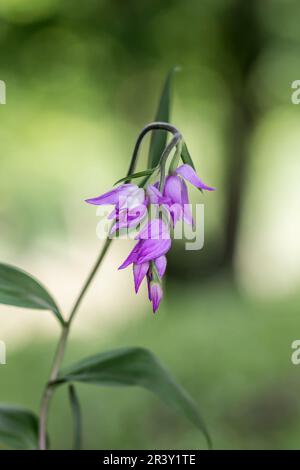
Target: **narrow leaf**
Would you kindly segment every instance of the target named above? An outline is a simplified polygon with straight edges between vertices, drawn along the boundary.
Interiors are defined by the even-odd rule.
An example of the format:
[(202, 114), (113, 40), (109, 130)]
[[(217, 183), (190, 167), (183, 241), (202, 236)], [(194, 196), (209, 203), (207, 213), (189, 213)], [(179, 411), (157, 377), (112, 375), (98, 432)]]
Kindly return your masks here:
[(190, 165), (194, 170), (195, 168), (195, 167), (191, 156), (189, 152), (185, 142), (184, 141), (182, 147), (181, 152), (181, 156), (183, 163)]
[(1, 263), (0, 264), (0, 303), (10, 305), (27, 308), (49, 310), (53, 312), (59, 320), (63, 323), (63, 319), (57, 306), (54, 300), (43, 286), (29, 274), (13, 266)]
[[(167, 76), (164, 84), (155, 118), (155, 121), (166, 122), (170, 121), (171, 94), (171, 92), (173, 77), (174, 73), (178, 70), (178, 67), (173, 67), (169, 72)], [(161, 155), (166, 145), (167, 139), (167, 135), (166, 131), (157, 130), (152, 132), (150, 143), (148, 161), (148, 168), (152, 168), (158, 165)]]
[(197, 427), (203, 432), (210, 447), (211, 440), (195, 404), (188, 394), (177, 384), (169, 373), (150, 351), (142, 348), (124, 348), (102, 353), (85, 359), (63, 371), (62, 372), (56, 383), (61, 384), (67, 382), (79, 382), (104, 386), (140, 386), (154, 393), (166, 403), (185, 416)]
[(114, 186), (122, 182), (127, 181), (145, 176), (149, 176), (154, 172), (156, 168), (151, 169), (139, 172), (131, 174), (120, 179), (115, 183), (114, 182)]
[(17, 406), (0, 404), (0, 443), (14, 449), (37, 449), (38, 437), (38, 417), (30, 411)]
[(79, 450), (81, 449), (82, 437), (82, 426), (81, 409), (78, 397), (74, 386), (71, 384), (68, 389), (69, 393), (69, 398), (73, 417), (74, 437), (73, 449), (75, 450)]

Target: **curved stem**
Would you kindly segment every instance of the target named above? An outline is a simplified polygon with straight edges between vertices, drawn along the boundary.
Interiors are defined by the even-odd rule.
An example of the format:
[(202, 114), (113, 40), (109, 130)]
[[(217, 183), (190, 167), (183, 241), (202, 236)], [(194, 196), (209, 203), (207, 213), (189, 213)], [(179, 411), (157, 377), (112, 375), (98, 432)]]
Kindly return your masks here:
[(168, 123), (162, 122), (152, 122), (145, 126), (140, 133), (137, 139), (134, 149), (132, 157), (128, 171), (128, 175), (133, 174), (136, 166), (139, 149), (145, 135), (149, 132), (153, 130), (164, 130), (168, 132), (170, 132), (174, 135), (178, 134), (181, 135), (178, 129), (174, 126)]
[(164, 150), (162, 156), (161, 155), (160, 171), (161, 169), (160, 175), (160, 179), (159, 190), (162, 192), (164, 186), (165, 176), (165, 168), (168, 156), (172, 150), (177, 144), (181, 138), (181, 134), (180, 133), (176, 133), (170, 142)]

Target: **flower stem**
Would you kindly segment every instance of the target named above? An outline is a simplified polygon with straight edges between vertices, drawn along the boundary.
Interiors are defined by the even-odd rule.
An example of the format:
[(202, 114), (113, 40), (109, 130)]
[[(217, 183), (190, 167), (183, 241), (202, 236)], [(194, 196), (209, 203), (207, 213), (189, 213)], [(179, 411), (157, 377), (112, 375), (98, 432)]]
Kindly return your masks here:
[(160, 180), (159, 189), (162, 193), (163, 189), (165, 180), (165, 168), (167, 160), (168, 157), (173, 148), (177, 145), (181, 138), (181, 134), (178, 132), (179, 133), (175, 133), (172, 139), (168, 145), (166, 147), (163, 152), (161, 157), (160, 168)]
[(128, 175), (134, 173), (137, 161), (139, 149), (143, 139), (147, 133), (153, 130), (164, 130), (168, 132), (170, 132), (175, 136), (177, 133), (181, 138), (181, 135), (178, 129), (174, 126), (168, 123), (164, 122), (152, 122), (144, 127), (140, 133), (137, 139), (134, 149), (132, 157), (128, 171)]
[(112, 240), (108, 236), (101, 251), (75, 302), (68, 319), (63, 325), (61, 335), (59, 339), (50, 374), (50, 378), (45, 387), (41, 401), (39, 425), (39, 433), (38, 446), (39, 450), (47, 450), (47, 421), (50, 402), (53, 394), (54, 389), (52, 383), (57, 379), (60, 367), (64, 356), (67, 340), (72, 322), (84, 296), (88, 289), (109, 247)]

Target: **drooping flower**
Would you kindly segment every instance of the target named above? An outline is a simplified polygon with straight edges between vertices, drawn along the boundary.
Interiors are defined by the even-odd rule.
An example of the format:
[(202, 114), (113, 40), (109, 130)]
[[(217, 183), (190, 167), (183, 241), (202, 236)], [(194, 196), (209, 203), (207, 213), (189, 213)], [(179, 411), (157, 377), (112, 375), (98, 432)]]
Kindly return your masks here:
[[(154, 314), (157, 310), (163, 297), (162, 280), (165, 273), (167, 263), (166, 254), (171, 248), (170, 228), (175, 226), (179, 219), (193, 225), (193, 218), (191, 213), (187, 186), (186, 181), (201, 190), (211, 191), (215, 189), (207, 186), (198, 176), (193, 167), (185, 163), (177, 168), (159, 183), (147, 184), (145, 189), (131, 183), (125, 183), (110, 191), (98, 197), (86, 200), (89, 204), (102, 205), (113, 204), (114, 208), (108, 217), (115, 222), (111, 230), (111, 234), (117, 230), (135, 228), (147, 220), (147, 224), (142, 227), (135, 238), (138, 242), (118, 269), (124, 269), (130, 265), (134, 266), (133, 271), (135, 291), (137, 293), (144, 279), (147, 281), (149, 301), (151, 301)], [(154, 212), (150, 213), (153, 205)]]
[(158, 188), (158, 182), (154, 185), (148, 185), (147, 189), (147, 193), (151, 201), (151, 202), (160, 204), (168, 208), (172, 218), (174, 226), (175, 226), (178, 220), (183, 220), (189, 224), (193, 224), (193, 220), (189, 205), (188, 189), (185, 180), (186, 180), (199, 189), (213, 192), (214, 188), (207, 186), (198, 176), (194, 169), (189, 164), (183, 164), (174, 171), (171, 175), (167, 176), (162, 194)]
[(161, 280), (165, 272), (167, 263), (165, 255), (171, 247), (171, 242), (169, 230), (166, 224), (160, 219), (154, 219), (147, 224), (140, 232), (137, 236), (138, 242), (126, 259), (118, 269), (124, 269), (133, 263), (133, 269), (135, 288), (135, 292), (137, 293), (141, 284), (145, 277), (147, 277), (149, 298), (153, 306), (153, 312), (155, 313), (161, 300), (163, 293), (162, 294)]
[(123, 228), (129, 228), (136, 227), (144, 218), (147, 212), (147, 201), (144, 189), (140, 188), (136, 185), (129, 183), (124, 183), (116, 188), (100, 196), (86, 200), (88, 203), (96, 205), (115, 205), (114, 209), (108, 217), (108, 218), (116, 221), (111, 230), (112, 233)]
[(161, 219), (156, 219), (149, 222), (146, 226), (136, 237), (139, 241), (119, 268), (119, 269), (123, 269), (133, 263), (139, 265), (146, 262), (155, 260), (169, 251), (171, 244), (170, 234), (166, 225)]

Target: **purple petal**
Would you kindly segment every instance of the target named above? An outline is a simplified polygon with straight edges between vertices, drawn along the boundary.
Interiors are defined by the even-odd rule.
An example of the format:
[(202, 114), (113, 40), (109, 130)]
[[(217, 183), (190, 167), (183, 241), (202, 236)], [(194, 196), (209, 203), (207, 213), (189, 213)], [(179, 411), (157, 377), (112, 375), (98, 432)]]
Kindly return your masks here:
[(194, 224), (192, 214), (190, 210), (190, 204), (188, 195), (188, 191), (187, 186), (184, 180), (182, 178), (181, 183), (182, 194), (183, 214), (183, 218), (185, 222), (191, 225), (193, 225)]
[(161, 240), (153, 240), (149, 239), (140, 241), (141, 245), (135, 261), (138, 264), (145, 263), (143, 262), (154, 260), (168, 252), (171, 247), (171, 239)]
[(183, 212), (182, 205), (178, 203), (175, 203), (168, 207), (170, 214), (171, 214), (174, 226), (176, 225), (176, 224), (182, 217)]
[(142, 204), (142, 205), (130, 210), (124, 209), (119, 212), (118, 218), (116, 224), (112, 227), (111, 232), (111, 234), (115, 232), (117, 230), (119, 230), (123, 228), (131, 228), (137, 226), (142, 220), (146, 214), (147, 210), (146, 206)]
[(100, 205), (113, 204), (113, 205), (118, 204), (120, 197), (122, 196), (126, 198), (129, 194), (133, 192), (136, 188), (139, 189), (136, 185), (130, 184), (126, 184), (126, 183), (104, 194), (94, 198), (88, 199), (85, 201), (88, 203), (96, 205)]
[(165, 272), (167, 264), (167, 261), (166, 256), (163, 255), (161, 256), (155, 260), (155, 266), (156, 266), (159, 277), (162, 278)]
[(182, 204), (182, 202), (181, 197), (182, 199), (181, 190), (181, 180), (178, 176), (172, 175), (174, 176), (168, 176), (166, 179), (164, 190), (164, 196), (165, 196), (170, 199), (171, 203), (177, 203)]
[(139, 206), (144, 203), (145, 199), (145, 190), (134, 185), (133, 184), (134, 188), (125, 194), (121, 193), (123, 194), (120, 195), (119, 206), (120, 209), (124, 208), (128, 208), (130, 210), (135, 208)]
[(139, 249), (140, 251), (142, 242), (140, 240), (135, 246), (128, 256), (122, 264), (118, 269), (123, 269), (130, 265), (130, 264), (135, 263), (138, 257)]
[(162, 194), (159, 190), (156, 185), (151, 185), (150, 183), (147, 187), (146, 191), (148, 196), (149, 196), (149, 200), (151, 204), (160, 204), (166, 201)]
[(182, 165), (176, 169), (175, 173), (181, 176), (188, 181), (193, 185), (198, 188), (201, 189), (211, 191), (215, 190), (215, 188), (207, 186), (198, 176), (195, 171), (191, 166), (187, 164)]
[(162, 299), (163, 295), (163, 293), (161, 285), (157, 283), (151, 283), (150, 287), (152, 306), (153, 304), (153, 312), (154, 314), (157, 310)]
[(146, 240), (150, 239), (155, 240), (162, 240), (169, 239), (170, 237), (169, 226), (160, 219), (153, 219), (140, 231), (136, 238), (137, 239), (144, 239)]
[(133, 267), (134, 278), (135, 288), (135, 292), (137, 293), (142, 282), (148, 271), (149, 267), (149, 262), (144, 262), (146, 263), (138, 264), (134, 264)]

